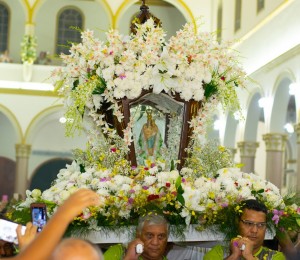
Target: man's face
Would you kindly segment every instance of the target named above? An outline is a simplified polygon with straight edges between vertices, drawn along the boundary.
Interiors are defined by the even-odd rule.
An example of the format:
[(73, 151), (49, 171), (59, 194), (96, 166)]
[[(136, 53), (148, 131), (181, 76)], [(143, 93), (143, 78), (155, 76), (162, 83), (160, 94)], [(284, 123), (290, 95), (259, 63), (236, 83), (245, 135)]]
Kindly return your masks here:
[(168, 234), (166, 225), (148, 225), (146, 221), (139, 237), (144, 243), (144, 251), (142, 255), (144, 260), (157, 260), (162, 259), (163, 255), (164, 255), (167, 243), (168, 238)]
[[(239, 224), (239, 231), (241, 236), (246, 237), (254, 243), (254, 250), (259, 248), (263, 243), (265, 237), (266, 227), (265, 222), (266, 224), (266, 216), (264, 212), (257, 211), (248, 209), (245, 209), (240, 219)], [(256, 223), (256, 225), (254, 224), (252, 223)]]

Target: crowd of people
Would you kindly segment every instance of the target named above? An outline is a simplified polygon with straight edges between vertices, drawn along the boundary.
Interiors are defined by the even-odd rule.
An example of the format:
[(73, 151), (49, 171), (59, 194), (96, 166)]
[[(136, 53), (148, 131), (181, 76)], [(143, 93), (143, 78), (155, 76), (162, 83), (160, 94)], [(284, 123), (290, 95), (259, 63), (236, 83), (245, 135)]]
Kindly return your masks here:
[[(94, 244), (87, 240), (72, 237), (68, 238), (62, 238), (70, 222), (87, 207), (99, 205), (100, 201), (99, 195), (92, 191), (87, 189), (81, 189), (69, 197), (50, 219), (42, 231), (37, 234), (37, 228), (31, 222), (27, 223), (24, 235), (21, 230), (21, 224), (17, 227), (16, 231), (18, 239), (18, 246), (19, 252), (14, 255), (15, 249), (14, 245), (5, 241), (0, 241), (0, 247), (1, 257), (6, 257), (6, 259), (19, 260), (45, 259), (54, 260), (117, 260), (121, 259), (126, 260), (166, 260), (168, 251), (169, 225), (168, 221), (161, 215), (156, 212), (150, 212), (144, 216), (140, 216), (136, 230), (136, 238), (127, 245), (121, 244), (114, 245), (108, 248), (103, 254), (99, 246)], [(267, 209), (265, 205), (256, 200), (245, 200), (241, 205), (241, 213), (237, 215), (236, 224), (238, 235), (227, 242), (215, 246), (204, 256), (203, 260), (213, 260), (224, 259), (233, 260), (244, 259), (295, 260), (300, 259), (299, 248), (299, 231), (294, 231), (284, 232), (278, 238), (279, 246), (275, 249), (268, 248), (264, 243), (267, 227)]]

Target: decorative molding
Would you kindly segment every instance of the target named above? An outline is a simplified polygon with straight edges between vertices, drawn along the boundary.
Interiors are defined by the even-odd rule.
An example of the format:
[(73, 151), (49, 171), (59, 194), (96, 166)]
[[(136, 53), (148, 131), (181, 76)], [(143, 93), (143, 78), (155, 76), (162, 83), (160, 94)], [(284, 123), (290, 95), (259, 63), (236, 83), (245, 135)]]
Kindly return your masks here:
[(227, 146), (227, 148), (231, 153), (233, 156), (237, 153), (237, 149), (235, 148), (228, 148)]
[(16, 157), (19, 157), (28, 158), (31, 152), (31, 145), (25, 144), (17, 144), (15, 145), (16, 153)]
[(237, 144), (240, 151), (240, 156), (243, 157), (255, 157), (256, 151), (259, 146), (259, 143), (257, 142), (252, 142), (247, 141), (243, 142), (238, 142)]
[(33, 150), (32, 153), (32, 155), (41, 156), (45, 156), (62, 157), (73, 157), (72, 153), (67, 151), (66, 152), (56, 151), (40, 150)]
[(279, 151), (283, 152), (285, 149), (287, 139), (288, 141), (288, 137), (286, 134), (278, 133), (271, 133), (263, 135), (263, 140), (265, 141), (266, 145), (266, 151)]
[(300, 43), (292, 48), (278, 56), (274, 59), (263, 66), (259, 68), (260, 69), (255, 71), (251, 74), (253, 74), (258, 71), (263, 71), (268, 72), (282, 64), (292, 58), (300, 54)]

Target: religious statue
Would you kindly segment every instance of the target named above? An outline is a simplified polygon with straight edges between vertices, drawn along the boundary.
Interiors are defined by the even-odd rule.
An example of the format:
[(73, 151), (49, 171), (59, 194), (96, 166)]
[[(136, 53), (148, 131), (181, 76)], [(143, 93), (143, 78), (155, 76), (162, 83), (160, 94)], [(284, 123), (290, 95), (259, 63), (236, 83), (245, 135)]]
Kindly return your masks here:
[(160, 150), (163, 144), (163, 140), (160, 132), (158, 127), (155, 122), (152, 115), (152, 109), (147, 109), (146, 111), (147, 117), (147, 121), (143, 126), (140, 133), (138, 141), (139, 150), (138, 153), (139, 160), (143, 165), (143, 160), (148, 159), (152, 161), (161, 156)]

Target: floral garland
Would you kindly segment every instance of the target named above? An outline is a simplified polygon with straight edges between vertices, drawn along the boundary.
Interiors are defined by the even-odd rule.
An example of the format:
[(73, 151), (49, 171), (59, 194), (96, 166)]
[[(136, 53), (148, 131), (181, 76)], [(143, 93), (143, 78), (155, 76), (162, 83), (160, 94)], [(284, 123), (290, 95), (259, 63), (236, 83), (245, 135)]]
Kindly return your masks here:
[(36, 37), (31, 35), (25, 34), (21, 43), (21, 59), (23, 63), (27, 62), (25, 63), (33, 64), (37, 57), (36, 49), (37, 47), (37, 41)]
[[(279, 190), (276, 186), (254, 174), (241, 172), (238, 168), (225, 168), (218, 170), (214, 178), (203, 176), (195, 177), (191, 168), (184, 168), (179, 172), (175, 170), (171, 171), (164, 171), (163, 164), (158, 165), (151, 168), (131, 168), (126, 164), (116, 166), (111, 169), (98, 169), (94, 167), (86, 168), (85, 172), (81, 172), (81, 166), (74, 161), (71, 165), (67, 165), (66, 169), (61, 169), (52, 187), (42, 193), (38, 190), (28, 191), (26, 200), (17, 206), (17, 211), (13, 212), (13, 218), (21, 222), (28, 219), (30, 202), (43, 202), (47, 204), (49, 217), (55, 212), (57, 207), (71, 194), (80, 188), (88, 188), (97, 192), (103, 200), (100, 207), (88, 208), (72, 222), (72, 230), (100, 230), (104, 227), (111, 227), (136, 225), (137, 216), (145, 214), (150, 210), (155, 210), (164, 214), (171, 224), (178, 225), (197, 224), (200, 231), (209, 228), (225, 233), (229, 238), (235, 230), (233, 221), (238, 212), (240, 202), (246, 199), (255, 198), (265, 203), (269, 211), (268, 222), (272, 232), (276, 230), (299, 230), (300, 212), (300, 207), (294, 203), (294, 195), (289, 196), (290, 204), (287, 199), (282, 197)], [(219, 155), (221, 159), (223, 151), (220, 151)], [(231, 221), (233, 225), (227, 225)], [(121, 174), (123, 170), (126, 174)]]
[[(108, 31), (106, 44), (95, 38), (92, 31), (82, 32), (82, 43), (71, 45), (70, 55), (62, 55), (63, 62), (67, 65), (54, 71), (53, 76), (58, 91), (65, 100), (67, 124), (66, 129), (67, 135), (73, 135), (76, 130), (82, 129), (84, 119), (89, 118), (92, 125), (86, 130), (88, 134), (87, 150), (83, 151), (79, 149), (75, 150), (73, 163), (60, 171), (52, 186), (42, 193), (38, 190), (28, 191), (26, 200), (16, 206), (16, 210), (9, 213), (13, 219), (24, 222), (28, 219), (30, 203), (38, 201), (47, 203), (49, 217), (53, 214), (58, 206), (71, 194), (81, 188), (88, 188), (96, 191), (103, 200), (102, 206), (85, 209), (71, 224), (71, 230), (98, 230), (106, 226), (112, 228), (136, 224), (137, 218), (150, 210), (160, 211), (175, 226), (197, 224), (202, 229), (214, 227), (229, 236), (233, 231), (235, 225), (226, 225), (229, 230), (223, 225), (236, 216), (241, 200), (255, 198), (265, 203), (270, 213), (268, 219), (270, 226), (277, 230), (293, 228), (299, 229), (300, 210), (296, 194), (291, 195), (288, 200), (280, 195), (279, 189), (271, 183), (251, 173), (244, 173), (234, 167), (229, 150), (215, 143), (204, 143), (206, 130), (215, 109), (220, 102), (224, 109), (235, 112), (240, 109), (236, 90), (245, 86), (245, 74), (239, 65), (237, 53), (230, 49), (230, 43), (218, 43), (211, 33), (196, 33), (193, 24), (187, 24), (166, 43), (163, 29), (154, 25), (153, 20), (149, 19), (146, 23), (137, 26), (136, 34), (124, 37), (115, 30)], [(105, 112), (110, 109), (120, 122), (124, 118), (116, 100), (125, 97), (132, 99), (139, 96), (143, 90), (151, 90), (157, 94), (163, 92), (172, 96), (177, 93), (184, 100), (202, 101), (202, 107), (189, 123), (193, 130), (192, 142), (188, 148), (188, 156), (185, 167), (179, 171), (175, 169), (176, 160), (172, 160), (173, 164), (168, 168), (167, 161), (159, 158), (154, 162), (149, 162), (144, 166), (132, 167), (126, 157), (133, 138), (132, 128), (133, 124), (132, 118), (124, 131), (124, 139), (105, 121)], [(169, 131), (170, 138), (175, 146), (176, 140)]]

